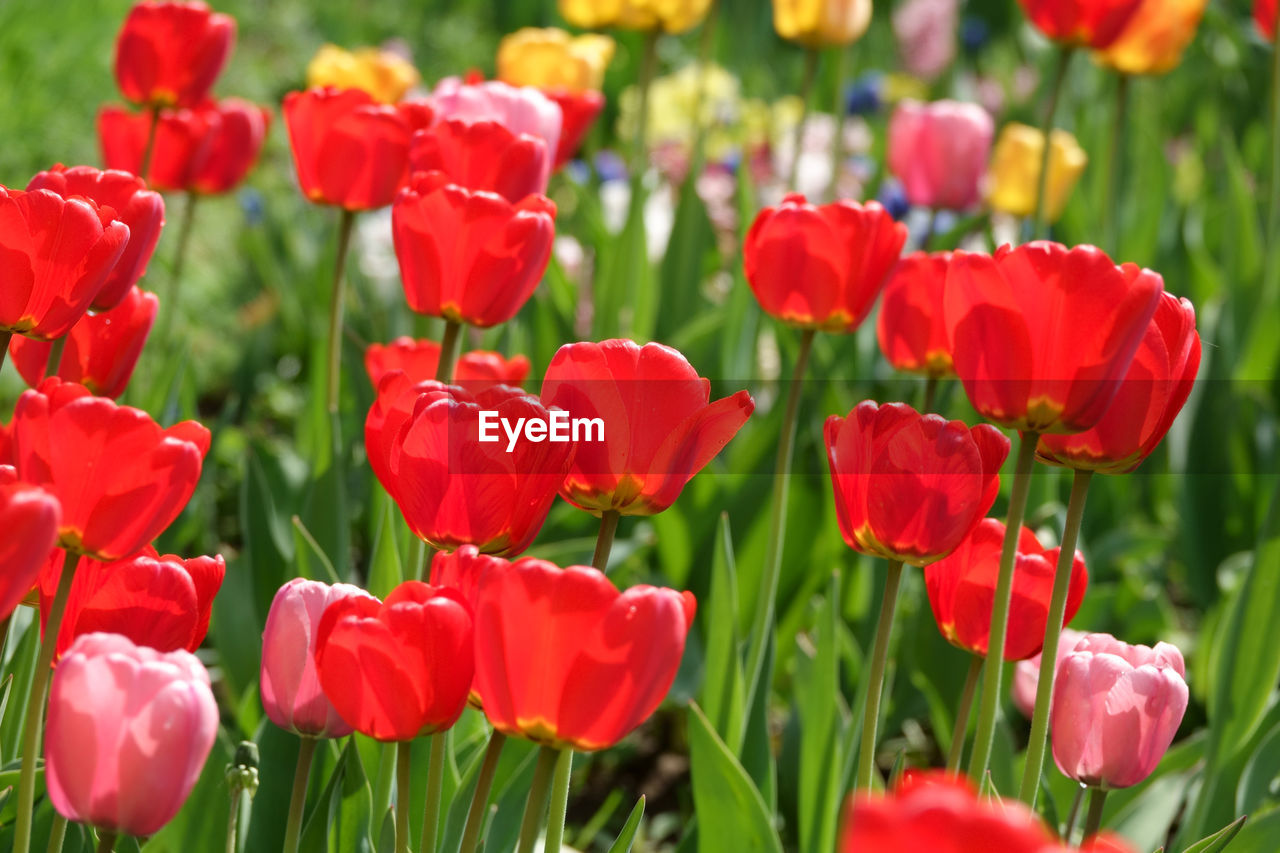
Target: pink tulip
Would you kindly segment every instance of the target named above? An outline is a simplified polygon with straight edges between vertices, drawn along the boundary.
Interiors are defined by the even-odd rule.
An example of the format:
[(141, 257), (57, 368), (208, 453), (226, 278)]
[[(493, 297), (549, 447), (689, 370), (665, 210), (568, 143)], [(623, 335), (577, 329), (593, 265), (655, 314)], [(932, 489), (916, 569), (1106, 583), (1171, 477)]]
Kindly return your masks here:
[[(1038, 654), (1031, 658), (1017, 662), (1011, 690), (1012, 698), (1016, 707), (1029, 719), (1033, 716), (1038, 687), (1042, 655)], [(1077, 643), (1086, 637), (1088, 633), (1063, 627), (1056, 656), (1056, 666), (1060, 666), (1063, 659), (1074, 650)]]
[(61, 659), (52, 677), (45, 748), (47, 790), (55, 809), (69, 820), (87, 823), (107, 832), (149, 837), (175, 816), (195, 785), (215, 739), (219, 716), (207, 673), (195, 656), (183, 650), (165, 653), (138, 646), (119, 634), (91, 633), (80, 636)]
[(1089, 634), (1059, 665), (1051, 720), (1053, 751), (1058, 768), (1067, 776), (1087, 785), (1114, 788), (1134, 786), (1151, 774), (1170, 745), (1184, 715), (1188, 700), (1184, 661), (1178, 648), (1163, 642), (1153, 647), (1128, 645), (1107, 634)]
[(914, 205), (933, 208), (964, 210), (976, 204), (980, 198), (980, 183), (988, 163), (994, 132), (994, 123), (989, 114), (977, 104), (945, 100), (926, 103), (904, 99), (891, 117), (888, 133), (888, 168), (902, 182), (907, 199)]
[(296, 577), (282, 586), (273, 599), (264, 630), (260, 684), (261, 698), (267, 715), (277, 726), (303, 736), (334, 738), (352, 733), (352, 728), (342, 720), (321, 689), (314, 661), (316, 628), (327, 606), (337, 600), (358, 596), (373, 598), (366, 591), (349, 584), (329, 585)]

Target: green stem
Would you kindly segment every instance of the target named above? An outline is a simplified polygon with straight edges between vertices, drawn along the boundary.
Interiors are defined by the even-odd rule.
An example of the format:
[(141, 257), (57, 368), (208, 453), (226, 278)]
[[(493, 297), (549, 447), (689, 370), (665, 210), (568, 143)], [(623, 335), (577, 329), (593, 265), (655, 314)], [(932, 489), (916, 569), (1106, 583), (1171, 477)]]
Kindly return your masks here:
[(1119, 249), (1119, 233), (1122, 175), (1125, 158), (1124, 141), (1128, 111), (1128, 98), (1131, 80), (1128, 74), (1118, 73), (1115, 108), (1106, 162), (1106, 200), (1102, 210), (1103, 220), (1104, 249), (1114, 258)]
[(1019, 794), (1019, 799), (1034, 808), (1043, 766), (1056, 673), (1056, 662), (1069, 591), (1073, 565), (1092, 471), (1075, 470), (1055, 574), (1041, 658), (1041, 664), (1030, 736)]
[(293, 783), (283, 848), (283, 853), (295, 853), (297, 852), (311, 766), (318, 739), (310, 737), (302, 737), (300, 745)]
[(158, 339), (162, 347), (168, 348), (173, 324), (178, 311), (178, 295), (194, 224), (198, 195), (189, 191), (185, 195), (171, 272), (161, 303), (162, 325)]
[(936, 398), (938, 388), (940, 382), (939, 377), (931, 375), (927, 378), (923, 403), (921, 412), (926, 414), (932, 412)]
[(344, 209), (341, 214), (338, 232), (336, 257), (332, 285), (328, 332), (328, 362), (327, 403), (328, 411), (332, 414), (337, 414), (339, 401), (343, 314), (345, 299), (345, 265), (355, 218), (355, 212)]
[[(555, 750), (556, 761), (551, 793), (551, 801), (545, 842), (543, 848), (544, 853), (560, 853), (564, 832), (573, 755), (573, 750), (569, 748)], [(553, 748), (543, 746), (544, 750)]]
[(41, 725), (54, 654), (74, 576), (78, 555), (67, 549), (64, 559), (59, 582), (46, 624), (34, 672), (26, 709), (17, 804), (17, 820), (13, 850), (17, 853), (29, 853), (33, 816), (36, 761), (40, 751)]
[(801, 114), (793, 132), (792, 159), (790, 163), (786, 187), (787, 191), (794, 191), (796, 187), (804, 133), (810, 110), (810, 102), (819, 64), (820, 54), (817, 49), (810, 49), (806, 51), (804, 70), (799, 96), (802, 102)]
[(639, 78), (637, 84), (639, 91), (639, 99), (636, 132), (631, 153), (632, 193), (638, 192), (645, 171), (647, 151), (647, 131), (649, 123), (649, 108), (652, 84), (656, 75), (658, 62), (657, 47), (659, 32), (655, 30), (647, 32), (644, 39)]
[(149, 115), (148, 132), (140, 165), (138, 176), (142, 178), (149, 183), (149, 169), (151, 162), (158, 129), (160, 108), (153, 105), (148, 110)]
[(13, 332), (9, 331), (0, 331), (0, 369), (2, 369), (7, 356), (9, 347)]
[(45, 368), (45, 377), (57, 376), (65, 349), (69, 333), (52, 341)]
[(49, 840), (47, 848), (47, 853), (60, 853), (63, 847), (68, 823), (67, 818), (55, 811), (53, 824), (51, 828)]
[(1262, 306), (1274, 306), (1280, 286), (1280, 141), (1280, 66), (1280, 9), (1277, 10), (1276, 39), (1273, 49), (1272, 84), (1272, 132), (1270, 137), (1272, 153), (1268, 231), (1269, 235), (1269, 259), (1267, 264), (1261, 302)]
[(409, 853), (410, 848), (409, 838), (410, 834), (409, 815), (411, 777), (411, 755), (412, 741), (400, 741), (397, 746), (397, 793), (395, 827), (396, 853)]
[(372, 802), (374, 819), (373, 825), (380, 827), (391, 805), (391, 792), (394, 785), (397, 750), (397, 745), (393, 743), (381, 743), (379, 747), (380, 751), (378, 772), (373, 790), (373, 798)]
[(1041, 159), (1032, 236), (1038, 239), (1045, 230), (1047, 207), (1047, 195), (1052, 151), (1051, 138), (1060, 97), (1071, 59), (1074, 53), (1074, 47), (1067, 45), (1059, 49), (1057, 65), (1051, 85), (1045, 118), (1042, 126), (1043, 144)]
[(1083, 785), (1077, 785), (1077, 789), (1072, 802), (1063, 831), (1060, 837), (1062, 841), (1070, 844), (1071, 839), (1083, 800), (1088, 788)]
[(968, 669), (957, 712), (956, 719), (946, 765), (946, 770), (950, 773), (957, 773), (962, 759), (965, 739), (978, 680), (982, 671), (983, 657), (971, 655)]
[(446, 320), (442, 339), (440, 356), (435, 377), (436, 381), (448, 384), (453, 382), (456, 363), (460, 346), (462, 324), (458, 321), (452, 320)]
[(445, 759), (448, 750), (447, 730), (434, 733), (431, 737), (424, 819), (419, 853), (436, 853)]
[(485, 819), (488, 803), (488, 799), (506, 736), (495, 729), (490, 737), (478, 776), (460, 846), (459, 853), (472, 853), (476, 850)]
[(868, 691), (862, 725), (861, 742), (854, 791), (866, 791), (870, 789), (875, 767), (877, 732), (884, 678), (892, 629), (896, 610), (903, 565), (901, 561), (890, 559), (883, 597), (878, 620), (869, 674)]
[(998, 579), (993, 604), (978, 726), (969, 767), (969, 776), (975, 780), (985, 779), (994, 742), (997, 715), (1000, 706), (1002, 669), (1012, 591), (1012, 582), (1018, 540), (1024, 519), (1038, 433), (1026, 432), (1021, 437), (1010, 497)]
[[(787, 398), (775, 466), (775, 476), (772, 496), (768, 545), (766, 549), (766, 560), (753, 621), (746, 668), (747, 684), (743, 708), (752, 707), (757, 690), (766, 689), (771, 680), (762, 672), (767, 635), (772, 627), (785, 541), (786, 512), (799, 405), (804, 378), (816, 331), (810, 329), (803, 332)], [(739, 745), (745, 734), (746, 719), (737, 739)], [(736, 744), (729, 744), (737, 754)]]
[(520, 830), (517, 853), (533, 853), (537, 840), (542, 817), (547, 805), (550, 784), (557, 760), (557, 751), (544, 747), (539, 754)]
[(251, 796), (248, 790), (237, 787), (233, 792), (230, 803), (225, 849), (226, 853), (235, 853), (243, 848), (240, 842), (241, 826), (247, 827), (250, 821)]
[(602, 512), (600, 525), (591, 564), (595, 568), (602, 572), (606, 572), (611, 551), (621, 513), (615, 510), (606, 510)]
[(1088, 839), (1097, 834), (1101, 827), (1104, 807), (1106, 798), (1109, 792), (1106, 788), (1095, 787), (1090, 790), (1089, 805), (1082, 839)]
[(97, 853), (110, 853), (114, 848), (117, 837), (116, 833), (107, 831), (102, 831), (99, 835), (99, 841), (97, 847)]

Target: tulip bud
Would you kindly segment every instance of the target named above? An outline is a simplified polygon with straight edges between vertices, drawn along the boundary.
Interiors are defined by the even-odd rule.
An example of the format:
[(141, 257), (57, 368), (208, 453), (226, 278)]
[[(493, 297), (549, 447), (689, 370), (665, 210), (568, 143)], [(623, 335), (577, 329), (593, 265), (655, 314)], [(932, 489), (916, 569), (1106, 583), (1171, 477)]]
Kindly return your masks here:
[(228, 15), (212, 12), (204, 2), (155, 2), (147, 1), (138, 3), (132, 8), (117, 38), (114, 70), (117, 83), (127, 99), (154, 107), (167, 106), (187, 107), (196, 105), (207, 96), (229, 55), (235, 40), (236, 21)]
[(55, 498), (39, 488), (18, 482), (14, 468), (0, 464), (0, 529), (7, 532), (0, 540), (0, 620), (7, 619), (35, 583), (57, 541), (60, 506)]
[[(1071, 46), (1084, 46), (1096, 49), (1105, 48), (1114, 43), (1141, 8), (1144, 0), (1018, 0), (1030, 20), (1049, 39)], [(1166, 0), (1155, 14), (1165, 15), (1169, 4)]]
[(559, 0), (558, 5), (561, 16), (572, 25), (587, 29), (614, 27), (631, 30), (664, 31), (668, 33), (681, 33), (693, 28), (704, 19), (713, 0), (613, 0), (609, 3), (598, 0)]
[(818, 49), (849, 45), (859, 39), (866, 31), (870, 23), (873, 5), (871, 0), (773, 0), (773, 17), (775, 29), (780, 37), (812, 49)]
[(985, 173), (994, 133), (994, 124), (989, 114), (980, 105), (946, 100), (929, 103), (906, 100), (901, 102), (891, 118), (888, 134), (888, 167), (902, 183), (908, 199), (913, 205), (964, 211), (980, 201), (980, 181)]
[[(996, 142), (990, 168), (988, 200), (993, 209), (1017, 216), (1030, 216), (1035, 214), (1043, 149), (1043, 132), (1026, 125), (1011, 122), (1003, 128)], [(1058, 221), (1088, 161), (1087, 155), (1070, 133), (1056, 129), (1052, 132), (1045, 215), (1050, 223)]]
[(420, 76), (412, 63), (395, 52), (371, 47), (364, 47), (349, 51), (327, 43), (311, 59), (307, 68), (307, 84), (309, 88), (333, 87), (340, 89), (361, 89), (381, 103), (393, 104), (401, 100), (410, 89), (419, 82)]
[(512, 86), (530, 86), (545, 90), (558, 90), (570, 92), (599, 91), (603, 88), (605, 70), (612, 59), (616, 48), (614, 39), (596, 34), (575, 36), (562, 29), (526, 27), (504, 37), (500, 42), (497, 57), (497, 77)]
[[(1038, 653), (1032, 658), (1019, 661), (1015, 668), (1011, 691), (1013, 701), (1016, 707), (1029, 719), (1033, 718), (1042, 664), (1042, 655)], [(1069, 628), (1063, 628), (1060, 637), (1055, 666), (1060, 665), (1061, 662), (1088, 633)]]

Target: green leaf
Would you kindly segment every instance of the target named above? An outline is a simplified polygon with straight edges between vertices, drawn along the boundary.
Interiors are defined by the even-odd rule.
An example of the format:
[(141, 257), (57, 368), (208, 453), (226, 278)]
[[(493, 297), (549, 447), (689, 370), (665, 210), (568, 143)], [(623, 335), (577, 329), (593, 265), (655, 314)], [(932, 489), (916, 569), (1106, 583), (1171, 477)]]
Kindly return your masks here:
[(782, 852), (782, 845), (773, 824), (773, 816), (750, 777), (717, 734), (702, 710), (694, 703), (690, 703), (687, 714), (694, 807), (699, 819), (699, 852), (706, 853), (729, 850)]
[(800, 726), (800, 749), (798, 799), (800, 850), (806, 853), (826, 853), (836, 847), (836, 827), (840, 799), (843, 789), (841, 744), (849, 722), (838, 680), (840, 587), (838, 574), (832, 574), (827, 595), (817, 612), (810, 651), (802, 646), (796, 658), (795, 700)]
[(739, 738), (744, 710), (744, 686), (738, 647), (736, 603), (738, 599), (736, 565), (728, 515), (721, 513), (711, 567), (711, 587), (706, 599), (706, 613), (703, 624), (706, 635), (705, 677), (701, 698), (707, 716), (716, 731), (726, 743), (735, 744)]
[(638, 800), (617, 838), (609, 848), (608, 853), (630, 853), (643, 816), (646, 802), (643, 794)]
[(1239, 813), (1246, 814), (1256, 811), (1266, 805), (1273, 805), (1280, 801), (1280, 724), (1272, 728), (1259, 746), (1249, 759), (1240, 780), (1236, 798), (1236, 808)]
[(1232, 841), (1230, 848), (1231, 853), (1276, 853), (1276, 839), (1280, 837), (1280, 808), (1274, 808), (1260, 814), (1253, 815)]
[(396, 531), (398, 527), (399, 511), (384, 489), (379, 486), (374, 489), (373, 509), (377, 522), (367, 578), (367, 588), (375, 596), (383, 598), (402, 582), (404, 578), (398, 547)]
[(1226, 848), (1242, 830), (1247, 820), (1247, 816), (1241, 816), (1217, 832), (1187, 847), (1184, 853), (1218, 853)]

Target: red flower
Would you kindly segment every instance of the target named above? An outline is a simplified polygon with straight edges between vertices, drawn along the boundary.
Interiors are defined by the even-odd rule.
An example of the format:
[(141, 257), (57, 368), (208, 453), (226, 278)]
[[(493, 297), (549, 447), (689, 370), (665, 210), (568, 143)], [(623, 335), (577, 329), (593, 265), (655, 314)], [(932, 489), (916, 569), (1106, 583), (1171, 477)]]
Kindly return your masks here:
[[(16, 461), (14, 457), (12, 442), (12, 424), (7, 425), (0, 423), (0, 469), (7, 468), (12, 476), (10, 481), (17, 481), (16, 471), (13, 467)], [(0, 484), (7, 482), (4, 477), (0, 476)], [(3, 475), (5, 471), (0, 471), (0, 475)]]
[(114, 68), (117, 84), (126, 98), (134, 102), (154, 106), (193, 106), (206, 97), (230, 54), (236, 35), (235, 21), (229, 15), (214, 13), (202, 2), (139, 2), (130, 12), (117, 39)]
[[(435, 586), (452, 589), (462, 597), (473, 615), (477, 612), (479, 600), (478, 595), (481, 579), (490, 568), (510, 565), (509, 561), (503, 558), (481, 553), (474, 545), (463, 545), (451, 552), (437, 551), (430, 564), (430, 583)], [(473, 685), (469, 700), (477, 708), (483, 707)]]
[(933, 253), (917, 252), (903, 259), (892, 272), (885, 287), (878, 319), (877, 331), (880, 348), (886, 359), (897, 369), (938, 378), (955, 375), (943, 317), (943, 292), (951, 252)]
[(57, 540), (60, 508), (56, 498), (39, 488), (16, 481), (16, 473), (12, 467), (0, 466), (0, 529), (7, 532), (0, 539), (0, 619), (5, 621), (34, 585)]
[(486, 328), (510, 320), (531, 296), (550, 261), (557, 207), (542, 195), (529, 195), (514, 205), (495, 193), (472, 191), (450, 183), (442, 172), (415, 174), (410, 186), (396, 198), (392, 220), (393, 239), (408, 303), (413, 311)]
[(625, 515), (651, 515), (667, 509), (678, 497), (687, 482), (730, 441), (754, 411), (754, 402), (746, 390), (710, 403), (710, 385), (675, 349), (653, 342), (642, 347), (629, 340), (610, 340), (599, 343), (578, 343), (561, 346), (548, 367), (540, 395), (547, 405), (566, 409), (573, 419), (599, 419), (599, 429), (579, 445), (573, 466), (559, 491), (567, 501), (598, 516), (609, 509)]
[(1004, 246), (992, 256), (956, 251), (950, 265), (944, 295), (944, 315), (956, 370), (975, 409), (985, 417), (1006, 427), (1043, 433), (1080, 432), (1100, 421), (1121, 383), (1160, 300), (1163, 284), (1160, 275), (1132, 264), (1117, 266), (1100, 250), (1091, 246), (1068, 247), (1042, 240), (1015, 248)]
[(1191, 303), (1165, 292), (1162, 297), (1128, 372), (1101, 420), (1091, 429), (1072, 435), (1049, 435), (1041, 437), (1037, 450), (1037, 456), (1045, 462), (1107, 473), (1126, 473), (1136, 469), (1163, 439), (1188, 398), (1194, 384), (1201, 358), (1201, 342), (1195, 327), (1195, 312)]
[(593, 124), (602, 111), (606, 102), (602, 92), (588, 90), (577, 92), (571, 92), (563, 90), (543, 90), (544, 95), (561, 107), (563, 118), (562, 128), (552, 168), (558, 169), (574, 158), (584, 142)]
[(1144, 0), (1018, 0), (1032, 23), (1050, 39), (1072, 45), (1098, 49), (1106, 48), (1118, 39), (1131, 19), (1143, 4)]
[[(434, 379), (440, 355), (440, 344), (431, 340), (417, 340), (407, 337), (400, 337), (386, 345), (370, 344), (365, 352), (365, 366), (370, 379), (376, 389), (383, 376), (394, 370), (403, 371), (412, 382), (422, 382)], [(474, 351), (462, 354), (456, 365), (454, 383), (475, 394), (493, 385), (501, 384), (520, 388), (531, 370), (529, 361), (523, 354), (507, 359), (497, 352)]]
[[(95, 396), (117, 398), (124, 392), (153, 324), (158, 306), (157, 297), (134, 286), (119, 305), (105, 312), (84, 315), (68, 333), (57, 376), (65, 380), (82, 384)], [(43, 378), (53, 344), (15, 336), (9, 347), (15, 367), (30, 387), (37, 387)]]
[[(520, 423), (542, 422), (550, 427), (550, 414), (536, 398), (505, 386), (495, 386), (475, 394), (433, 381), (414, 384), (398, 370), (383, 377), (365, 426), (366, 451), (375, 474), (394, 499), (414, 533), (437, 548), (448, 549), (471, 543), (484, 552), (513, 556), (529, 546), (544, 521), (572, 459), (574, 446), (571, 442), (509, 438), (501, 424), (520, 430)], [(480, 412), (496, 413), (487, 427), (490, 440), (481, 441)]]
[(145, 274), (164, 225), (164, 204), (160, 195), (147, 189), (145, 182), (132, 173), (114, 170), (103, 171), (87, 166), (68, 168), (59, 164), (51, 170), (39, 173), (28, 183), (27, 190), (47, 189), (65, 198), (80, 196), (90, 199), (100, 207), (113, 209), (117, 219), (128, 226), (129, 234), (126, 246), (92, 303), (94, 310), (112, 309), (121, 303), (135, 283)]
[(749, 232), (743, 248), (746, 276), (764, 311), (791, 325), (834, 332), (851, 332), (866, 318), (891, 269), (897, 261), (908, 232), (905, 226), (895, 221), (876, 201), (861, 205), (847, 200), (817, 207), (807, 202), (802, 194), (789, 194), (778, 207), (766, 208), (758, 215)]
[(993, 504), (999, 488), (998, 472), (1010, 449), (1009, 440), (995, 428), (985, 424), (970, 428), (960, 421), (947, 421), (938, 415), (921, 415), (903, 403), (880, 405), (867, 400), (853, 409), (846, 418), (829, 416), (824, 427), (838, 520), (845, 542), (857, 551), (922, 566), (949, 555), (981, 520)]
[(440, 171), (448, 176), (449, 182), (470, 190), (494, 192), (514, 204), (529, 195), (540, 195), (546, 191), (545, 175), (549, 173), (547, 162), (551, 155), (543, 138), (527, 133), (515, 133), (497, 121), (469, 121), (458, 119), (448, 119), (414, 135), (409, 156), (410, 172)]
[(476, 613), (475, 688), (487, 717), (497, 730), (548, 745), (591, 751), (611, 747), (649, 717), (664, 699), (676, 675), (696, 608), (692, 593), (641, 585), (620, 593), (601, 571), (577, 566), (562, 569), (546, 561), (526, 558), (513, 563), (488, 566), (480, 577)]
[(145, 412), (90, 395), (85, 387), (50, 377), (35, 390), (23, 393), (18, 401), (12, 426), (17, 473), (22, 480), (45, 488), (59, 499), (63, 510), (59, 545), (102, 560), (114, 560), (138, 552), (177, 517), (193, 493), (210, 440), (209, 430), (191, 420), (163, 430)]
[(383, 603), (372, 597), (348, 596), (328, 605), (316, 631), (315, 660), (321, 686), (341, 718), (359, 732), (381, 741), (405, 741), (452, 727), (465, 707), (474, 672), (473, 623), (469, 609), (456, 592), (409, 580), (393, 590)]
[(200, 157), (192, 165), (187, 188), (194, 193), (215, 195), (228, 192), (240, 183), (254, 166), (261, 151), (272, 115), (265, 107), (234, 97), (205, 105), (201, 112), (208, 125)]
[(310, 202), (340, 206), (353, 211), (382, 207), (391, 203), (408, 178), (408, 153), (413, 133), (432, 124), (432, 107), (416, 101), (384, 106), (363, 90), (326, 87), (288, 93), (284, 100), (283, 110), (300, 186)]
[[(988, 653), (991, 615), (1006, 525), (995, 519), (987, 518), (980, 522), (951, 555), (926, 567), (924, 573), (929, 601), (940, 631), (951, 644), (983, 657)], [(1004, 657), (1010, 661), (1025, 660), (1038, 654), (1042, 647), (1060, 548), (1044, 550), (1032, 531), (1023, 527), (1019, 539)], [(1083, 557), (1077, 552), (1074, 558), (1063, 625), (1071, 622), (1080, 606), (1087, 588), (1088, 578)]]
[(47, 341), (63, 336), (77, 322), (98, 295), (124, 250), (130, 234), (128, 225), (116, 218), (115, 211), (80, 197), (66, 199), (52, 191), (43, 189), (26, 192), (0, 187), (0, 282), (0, 332), (8, 331)]
[(1272, 40), (1276, 38), (1278, 8), (1277, 0), (1255, 0), (1254, 11), (1254, 19), (1261, 34), (1268, 40)]

